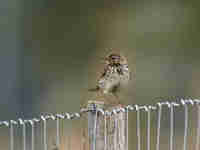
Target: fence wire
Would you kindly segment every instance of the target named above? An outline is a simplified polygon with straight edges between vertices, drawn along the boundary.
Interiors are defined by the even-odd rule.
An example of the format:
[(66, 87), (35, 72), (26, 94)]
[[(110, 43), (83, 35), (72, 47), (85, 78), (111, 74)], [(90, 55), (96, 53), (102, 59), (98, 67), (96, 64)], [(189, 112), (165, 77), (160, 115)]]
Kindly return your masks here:
[[(134, 105), (121, 106), (115, 109), (110, 110), (99, 108), (81, 108), (80, 112), (70, 113), (67, 112), (62, 114), (51, 114), (43, 115), (37, 118), (29, 119), (24, 119), (20, 118), (17, 120), (4, 121), (0, 121), (0, 127), (5, 127), (9, 129), (9, 144), (10, 142), (9, 150), (15, 150), (14, 141), (15, 143), (14, 133), (14, 129), (17, 125), (22, 127), (22, 150), (27, 150), (27, 134), (26, 129), (28, 124), (31, 125), (31, 150), (36, 150), (35, 143), (36, 140), (35, 129), (38, 123), (42, 123), (43, 133), (42, 131), (43, 145), (43, 150), (48, 150), (47, 133), (47, 123), (50, 119), (56, 122), (56, 147), (59, 148), (61, 143), (60, 126), (60, 120), (70, 120), (79, 119), (91, 112), (95, 112), (94, 134), (94, 137), (92, 142), (92, 146), (91, 150), (100, 150), (96, 146), (97, 135), (96, 134), (98, 129), (97, 126), (98, 121), (97, 120), (98, 114), (101, 114), (103, 116), (104, 132), (104, 145), (102, 150), (110, 150), (108, 146), (108, 128), (107, 124), (110, 122), (107, 119), (120, 113), (124, 113), (126, 117), (125, 138), (125, 149), (128, 150), (129, 148), (129, 143), (131, 140), (129, 137), (130, 133), (129, 120), (131, 117), (130, 112), (136, 112), (136, 124), (137, 150), (142, 150), (141, 119), (141, 111), (147, 112), (147, 121), (146, 130), (147, 134), (146, 139), (146, 149), (151, 150), (151, 136), (152, 138), (151, 131), (152, 126), (151, 119), (154, 111), (157, 113), (157, 120), (156, 140), (155, 149), (160, 150), (162, 149), (160, 141), (161, 139), (161, 125), (163, 113), (163, 107), (169, 108), (170, 126), (169, 136), (170, 134), (169, 141), (169, 150), (174, 150), (175, 140), (174, 130), (175, 128), (175, 108), (183, 106), (184, 110), (184, 132), (182, 146), (182, 150), (189, 150), (188, 147), (189, 121), (189, 106), (192, 106), (192, 108), (197, 108), (197, 131), (195, 141), (194, 140), (195, 146), (195, 150), (200, 150), (200, 99), (180, 99), (177, 101), (166, 101), (157, 103), (154, 105), (138, 105), (132, 104)], [(115, 141), (114, 150), (123, 150), (117, 147), (117, 141)], [(82, 147), (86, 146), (80, 146), (80, 150), (86, 150)], [(115, 120), (117, 126), (119, 126), (118, 120)], [(118, 135), (115, 135), (116, 140)], [(57, 148), (52, 150), (58, 150)], [(64, 148), (67, 150), (69, 148)]]

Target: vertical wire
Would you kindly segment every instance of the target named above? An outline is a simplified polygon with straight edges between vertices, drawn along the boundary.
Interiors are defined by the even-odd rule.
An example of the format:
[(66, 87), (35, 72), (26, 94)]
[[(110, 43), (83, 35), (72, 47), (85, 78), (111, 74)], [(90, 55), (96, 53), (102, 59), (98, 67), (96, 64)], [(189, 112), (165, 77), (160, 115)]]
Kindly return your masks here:
[(128, 134), (129, 130), (128, 127), (129, 129), (129, 124), (128, 126), (129, 122), (129, 119), (128, 121), (129, 117), (129, 110), (127, 108), (126, 115), (126, 150), (128, 150), (128, 148), (129, 140), (128, 142), (129, 138), (128, 135), (129, 137), (129, 132)]
[(148, 110), (147, 114), (148, 112), (148, 116), (147, 129), (147, 150), (150, 150), (150, 136), (151, 122), (151, 111), (149, 108)]
[(198, 104), (197, 106), (198, 110), (197, 111), (197, 118), (198, 116), (197, 123), (197, 131), (196, 144), (196, 150), (199, 150), (200, 138), (200, 107)]
[(59, 148), (60, 146), (60, 121), (58, 117), (56, 120), (56, 147)]
[(187, 143), (188, 129), (188, 108), (187, 104), (184, 105), (185, 113), (185, 121), (184, 125), (185, 123), (184, 132), (184, 137), (183, 150), (186, 150), (187, 148)]
[(31, 125), (31, 133), (32, 131), (31, 136), (31, 143), (32, 147), (31, 145), (32, 149), (30, 150), (35, 150), (35, 135), (34, 131), (35, 133), (34, 128), (34, 121)]
[(82, 139), (83, 137), (82, 142), (82, 150), (85, 150), (89, 148), (86, 148), (90, 146), (88, 144), (89, 140), (89, 137), (88, 137), (86, 125), (84, 121), (85, 117), (82, 119)]
[(96, 134), (97, 124), (97, 120), (98, 110), (95, 110), (95, 114), (94, 127), (93, 135), (94, 135), (93, 139), (92, 143), (93, 141), (93, 149), (91, 150), (96, 150)]
[(44, 141), (44, 131), (43, 127), (44, 129), (43, 124), (41, 124), (41, 127), (39, 133), (40, 133), (41, 141), (40, 145), (41, 144), (40, 146), (42, 150), (44, 148), (42, 148), (44, 144), (43, 145)]
[(174, 109), (172, 103), (170, 106), (170, 150), (173, 150), (173, 144), (174, 130)]
[(112, 122), (113, 124), (112, 119), (112, 117), (113, 116), (109, 115), (109, 120), (108, 127), (108, 131), (109, 135), (108, 133), (108, 139), (107, 144), (108, 142), (108, 148), (107, 146), (108, 150), (112, 149), (112, 145), (113, 147), (111, 140), (112, 142)]
[(160, 135), (161, 123), (162, 109), (162, 105), (159, 105), (158, 110), (158, 116), (157, 129), (157, 139), (156, 146), (156, 150), (159, 150), (160, 148)]
[(10, 122), (10, 150), (14, 150), (14, 131), (12, 122)]
[(107, 122), (106, 113), (104, 116), (104, 150), (107, 150)]
[(122, 126), (121, 121), (122, 118), (123, 120), (123, 116), (122, 113), (120, 113), (118, 114), (120, 118), (117, 119), (117, 133), (118, 131), (117, 137), (118, 143), (117, 141), (118, 147), (119, 150), (122, 149), (121, 147), (127, 148), (125, 146), (125, 142), (124, 137), (125, 139), (124, 134), (125, 132), (124, 130), (123, 134), (121, 129), (123, 129), (123, 128), (124, 127), (124, 129), (125, 130), (125, 128), (125, 126), (124, 126)]
[(114, 150), (117, 150), (117, 133), (118, 129), (117, 120), (117, 116), (118, 115), (114, 116), (114, 140), (113, 138), (114, 142)]
[(43, 131), (44, 129), (43, 133), (43, 137), (44, 139), (43, 138), (44, 142), (44, 150), (47, 150), (47, 129), (46, 120), (43, 120)]
[(23, 150), (26, 150), (26, 125), (27, 124), (23, 123)]
[(140, 111), (138, 108), (137, 113), (137, 130), (138, 144), (138, 150), (141, 150), (141, 141), (140, 128)]

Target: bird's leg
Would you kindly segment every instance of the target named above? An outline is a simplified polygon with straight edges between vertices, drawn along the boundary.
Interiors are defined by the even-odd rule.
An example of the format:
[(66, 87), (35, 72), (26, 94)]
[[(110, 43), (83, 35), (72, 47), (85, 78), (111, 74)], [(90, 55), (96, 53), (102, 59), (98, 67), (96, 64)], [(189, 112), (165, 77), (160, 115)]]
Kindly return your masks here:
[(120, 105), (120, 99), (117, 93), (118, 92), (113, 92), (115, 93), (112, 93), (114, 97), (114, 100), (117, 105)]
[(96, 96), (95, 100), (100, 101), (105, 101), (105, 95), (102, 90), (100, 90), (96, 92)]
[(120, 103), (120, 99), (118, 95), (119, 91), (120, 84), (119, 86), (119, 84), (115, 86), (112, 91), (112, 94), (114, 98), (114, 104), (115, 104), (119, 105)]

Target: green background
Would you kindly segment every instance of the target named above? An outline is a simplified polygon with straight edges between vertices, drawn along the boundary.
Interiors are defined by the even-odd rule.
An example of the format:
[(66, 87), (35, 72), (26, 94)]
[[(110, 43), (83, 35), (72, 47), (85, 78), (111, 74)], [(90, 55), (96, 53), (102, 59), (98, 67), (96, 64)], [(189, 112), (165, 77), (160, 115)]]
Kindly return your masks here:
[[(126, 90), (121, 96), (122, 101), (126, 104), (154, 104), (161, 100), (156, 97), (166, 97), (162, 100), (168, 100), (167, 97), (176, 96), (190, 96), (198, 98), (200, 87), (200, 71), (199, 67), (200, 63), (200, 44), (199, 40), (200, 26), (199, 16), (200, 12), (198, 1), (186, 1), (174, 0), (164, 1), (154, 0), (150, 1), (118, 0), (109, 0), (95, 1), (87, 0), (83, 1), (79, 0), (70, 1), (52, 0), (20, 0), (16, 1), (6, 0), (0, 0), (0, 67), (1, 71), (0, 82), (0, 120), (5, 120), (21, 118), (30, 118), (38, 116), (42, 113), (48, 113), (75, 112), (79, 111), (81, 102), (90, 99), (90, 94), (87, 89), (95, 86), (96, 77), (102, 69), (101, 62), (101, 58), (107, 55), (105, 48), (116, 48), (128, 58), (130, 69), (132, 70), (130, 83)], [(182, 108), (176, 111), (176, 123), (177, 149), (181, 147), (182, 139), (184, 113)], [(163, 133), (162, 148), (168, 148), (168, 125), (169, 121), (168, 112), (166, 109), (164, 121), (162, 121)], [(191, 138), (189, 144), (193, 150), (194, 142), (196, 117), (191, 111), (190, 117), (191, 127)], [(3, 147), (8, 148), (8, 130), (5, 128), (1, 128), (0, 143)], [(132, 114), (130, 121), (130, 134), (135, 135), (135, 114)], [(20, 149), (21, 145), (21, 134), (20, 129), (16, 129), (16, 149)], [(78, 128), (77, 121), (69, 122), (64, 124), (66, 130)], [(136, 146), (136, 137), (131, 136), (130, 141), (132, 147)], [(77, 132), (73, 130), (72, 134), (75, 140), (79, 137)], [(54, 123), (50, 123), (49, 133), (53, 132)], [(143, 116), (142, 128), (145, 129), (145, 113)], [(155, 126), (156, 114), (151, 121)], [(41, 137), (40, 129), (38, 129), (38, 137)], [(38, 150), (41, 144), (37, 141)], [(144, 139), (142, 148), (145, 148)], [(143, 133), (145, 139), (145, 130)], [(152, 139), (156, 138), (152, 135)], [(52, 138), (48, 141), (52, 142)]]

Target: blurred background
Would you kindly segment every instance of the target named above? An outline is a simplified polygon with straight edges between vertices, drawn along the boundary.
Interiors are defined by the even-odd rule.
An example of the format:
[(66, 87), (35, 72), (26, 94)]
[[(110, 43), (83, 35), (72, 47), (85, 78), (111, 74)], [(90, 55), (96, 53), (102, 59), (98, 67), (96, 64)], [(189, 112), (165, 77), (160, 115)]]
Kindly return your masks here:
[[(0, 83), (1, 92), (0, 97), (0, 120), (5, 120), (21, 118), (31, 118), (39, 115), (43, 113), (70, 112), (74, 112), (79, 111), (81, 102), (90, 99), (87, 89), (95, 86), (96, 77), (101, 70), (101, 57), (107, 55), (105, 48), (116, 48), (128, 58), (132, 74), (129, 86), (122, 96), (123, 101), (127, 104), (153, 104), (160, 100), (155, 97), (186, 96), (190, 96), (199, 97), (200, 83), (199, 77), (200, 75), (200, 53), (199, 49), (200, 45), (199, 38), (200, 28), (199, 13), (200, 15), (199, 2), (194, 0), (188, 1), (173, 0), (163, 1), (155, 0), (149, 1), (125, 0), (108, 0), (95, 1), (87, 0), (83, 1), (79, 0), (74, 1), (32, 0), (20, 0), (16, 1), (6, 0), (0, 0), (0, 66), (1, 70)], [(0, 129), (4, 140), (0, 140), (6, 148), (9, 141), (4, 137), (8, 137), (7, 129)], [(183, 112), (178, 112), (177, 118), (184, 119)], [(179, 122), (177, 129), (182, 131), (183, 125)], [(166, 124), (169, 120), (165, 119), (162, 124)], [(16, 133), (16, 137), (21, 136), (20, 133)], [(133, 131), (136, 125), (131, 125)], [(169, 126), (165, 126), (166, 132)], [(69, 124), (70, 128), (74, 123)], [(163, 139), (163, 146), (166, 144)], [(18, 147), (20, 150), (20, 143)]]

